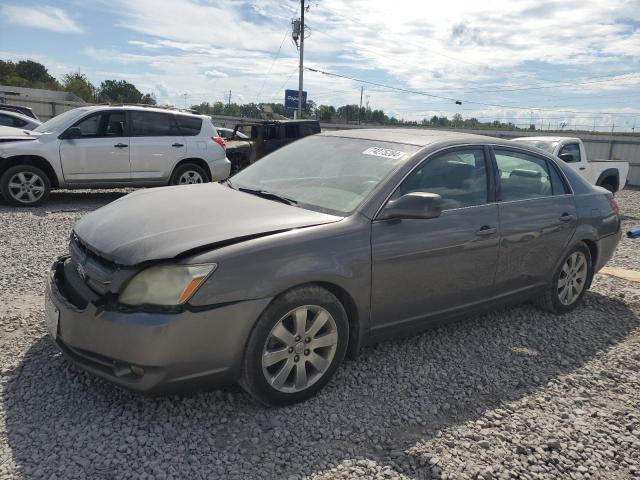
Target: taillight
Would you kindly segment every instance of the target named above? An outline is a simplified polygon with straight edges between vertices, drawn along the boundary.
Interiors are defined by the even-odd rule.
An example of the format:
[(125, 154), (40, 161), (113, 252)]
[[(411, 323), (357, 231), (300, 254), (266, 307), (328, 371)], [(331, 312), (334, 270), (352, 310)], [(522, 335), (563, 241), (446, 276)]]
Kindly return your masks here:
[(610, 203), (613, 210), (616, 214), (619, 214), (619, 206), (615, 198), (613, 197), (610, 198)]
[(212, 140), (218, 144), (224, 149), (226, 150), (226, 144), (223, 138), (218, 136), (214, 136), (216, 137), (211, 137)]

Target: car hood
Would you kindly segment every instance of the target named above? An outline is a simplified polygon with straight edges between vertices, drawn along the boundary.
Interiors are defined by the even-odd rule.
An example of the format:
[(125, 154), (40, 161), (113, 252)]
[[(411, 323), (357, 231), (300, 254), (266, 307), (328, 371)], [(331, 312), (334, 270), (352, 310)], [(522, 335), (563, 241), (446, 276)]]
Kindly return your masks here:
[(30, 140), (34, 140), (38, 138), (41, 134), (39, 132), (35, 132), (18, 128), (11, 127), (5, 126), (0, 126), (0, 141), (3, 142), (13, 141)]
[(208, 183), (198, 185), (176, 186), (137, 191), (113, 202), (87, 215), (75, 225), (74, 231), (80, 242), (90, 250), (112, 262), (122, 265), (133, 265), (153, 260), (169, 259), (203, 249), (230, 244), (249, 239), (290, 230), (340, 221), (342, 217), (320, 213), (262, 198), (217, 184)]

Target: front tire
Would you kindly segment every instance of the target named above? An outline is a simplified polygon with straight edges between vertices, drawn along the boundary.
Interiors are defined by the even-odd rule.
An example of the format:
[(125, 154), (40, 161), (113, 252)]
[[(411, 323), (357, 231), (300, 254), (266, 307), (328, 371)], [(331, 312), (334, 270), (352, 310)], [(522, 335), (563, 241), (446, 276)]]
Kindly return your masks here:
[(306, 286), (293, 289), (276, 298), (260, 316), (249, 338), (243, 361), (240, 383), (246, 391), (262, 403), (273, 406), (291, 404), (308, 399), (320, 390), (329, 381), (344, 358), (347, 349), (349, 332), (347, 316), (343, 306), (333, 294), (319, 286)]
[(4, 199), (11, 205), (30, 207), (36, 206), (48, 198), (51, 187), (50, 179), (44, 171), (32, 165), (25, 164), (11, 167), (6, 170), (0, 178), (0, 191)]
[(568, 252), (552, 278), (551, 284), (543, 295), (534, 300), (534, 304), (544, 310), (557, 314), (564, 314), (572, 310), (578, 305), (591, 283), (593, 275), (593, 265), (589, 248), (583, 243), (579, 243)]

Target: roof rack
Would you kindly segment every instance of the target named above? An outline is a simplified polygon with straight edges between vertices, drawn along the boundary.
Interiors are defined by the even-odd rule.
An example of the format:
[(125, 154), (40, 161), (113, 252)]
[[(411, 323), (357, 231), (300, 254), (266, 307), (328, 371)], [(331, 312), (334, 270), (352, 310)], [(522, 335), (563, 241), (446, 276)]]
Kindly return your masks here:
[(100, 105), (119, 106), (132, 106), (146, 108), (151, 108), (168, 110), (188, 113), (195, 114), (200, 114), (200, 112), (192, 109), (180, 108), (175, 106), (169, 105), (156, 105), (133, 103), (115, 103), (105, 102)]

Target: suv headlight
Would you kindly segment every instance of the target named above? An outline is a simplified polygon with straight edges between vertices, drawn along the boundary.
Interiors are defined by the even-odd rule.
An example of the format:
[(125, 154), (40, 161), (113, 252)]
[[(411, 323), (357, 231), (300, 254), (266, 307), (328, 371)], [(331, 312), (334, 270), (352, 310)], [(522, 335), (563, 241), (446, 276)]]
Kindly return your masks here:
[(188, 301), (209, 276), (216, 268), (218, 264), (199, 264), (197, 265), (161, 265), (149, 267), (134, 276), (129, 282), (119, 297), (119, 302), (126, 305), (136, 306), (146, 304), (150, 305), (173, 306), (180, 305)]

